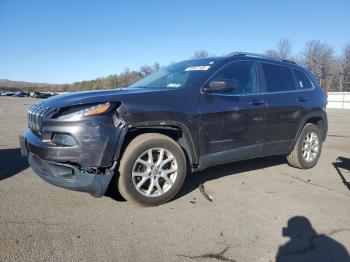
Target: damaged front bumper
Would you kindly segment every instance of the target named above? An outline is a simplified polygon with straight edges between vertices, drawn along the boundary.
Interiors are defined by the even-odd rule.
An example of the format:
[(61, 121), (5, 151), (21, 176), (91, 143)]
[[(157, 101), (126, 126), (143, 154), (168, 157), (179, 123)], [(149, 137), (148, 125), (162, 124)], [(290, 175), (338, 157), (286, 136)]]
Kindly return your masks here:
[[(120, 129), (114, 126), (92, 125), (88, 123), (83, 123), (80, 125), (70, 129), (60, 127), (55, 129), (51, 128), (49, 132), (39, 134), (28, 128), (19, 136), (22, 155), (28, 156), (29, 164), (36, 174), (49, 183), (59, 187), (78, 191), (87, 192), (96, 197), (100, 197), (104, 195), (113, 176), (117, 162), (115, 158), (115, 152), (120, 133)], [(59, 146), (47, 139), (54, 132), (63, 132), (68, 129), (71, 135), (77, 140), (77, 145), (73, 146)]]
[(40, 176), (44, 180), (49, 183), (56, 186), (72, 190), (87, 192), (96, 197), (102, 197), (105, 193), (107, 189), (111, 179), (114, 173), (114, 168), (108, 169), (103, 173), (95, 174), (85, 172), (81, 170), (77, 167), (73, 165), (53, 162), (43, 160), (33, 154), (29, 153), (28, 160), (30, 165), (36, 174)]

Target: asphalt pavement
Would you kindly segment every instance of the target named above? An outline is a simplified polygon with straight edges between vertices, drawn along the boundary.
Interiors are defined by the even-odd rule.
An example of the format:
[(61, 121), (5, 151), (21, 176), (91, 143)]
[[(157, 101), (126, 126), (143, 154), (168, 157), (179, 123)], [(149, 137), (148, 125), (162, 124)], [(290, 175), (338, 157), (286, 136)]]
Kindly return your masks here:
[[(25, 158), (21, 157), (17, 136), (26, 126), (26, 108), (39, 100), (28, 98), (0, 97), (0, 261), (224, 261), (310, 261), (331, 255), (337, 256), (331, 261), (349, 261), (350, 239), (350, 110), (328, 110), (329, 131), (318, 166), (309, 170), (301, 170), (290, 167), (283, 157), (269, 157), (244, 161), (218, 166), (188, 176), (183, 189), (173, 201), (158, 207), (144, 208), (133, 206), (114, 193), (113, 184), (107, 197), (94, 198), (87, 194), (54, 187), (40, 179), (30, 168)], [(204, 184), (205, 192), (213, 198), (212, 202), (208, 201), (199, 190), (199, 184)]]

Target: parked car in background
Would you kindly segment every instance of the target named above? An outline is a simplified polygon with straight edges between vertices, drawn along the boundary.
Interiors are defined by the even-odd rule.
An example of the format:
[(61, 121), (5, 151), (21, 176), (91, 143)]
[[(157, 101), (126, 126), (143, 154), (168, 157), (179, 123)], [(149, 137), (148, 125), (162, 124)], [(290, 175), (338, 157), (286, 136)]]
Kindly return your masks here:
[(125, 88), (66, 94), (51, 98), (32, 106), (28, 111), (28, 127), (20, 137), (21, 148), (24, 155), (28, 155), (30, 165), (39, 176), (51, 184), (70, 189), (88, 192), (96, 196), (103, 196), (114, 174), (117, 181), (111, 188), (118, 190), (127, 200), (144, 205), (157, 205), (167, 202), (178, 193), (189, 171), (196, 172), (212, 166), (238, 160), (274, 155), (285, 155), (289, 164), (296, 168), (307, 169), (315, 166), (321, 154), (322, 144), (326, 137), (328, 126), (326, 110), (326, 99), (322, 89), (309, 70), (290, 61), (270, 58), (256, 54), (240, 53), (232, 53), (230, 56), (191, 60), (173, 64), (156, 72)]
[(2, 95), (0, 96), (12, 96), (16, 93), (14, 92), (5, 92), (0, 94)]
[(51, 92), (34, 92), (30, 94), (30, 97), (37, 98), (45, 99), (50, 97), (56, 95), (55, 93)]
[(21, 91), (19, 92), (14, 93), (14, 95), (12, 96), (17, 97), (28, 97), (29, 95), (29, 93)]

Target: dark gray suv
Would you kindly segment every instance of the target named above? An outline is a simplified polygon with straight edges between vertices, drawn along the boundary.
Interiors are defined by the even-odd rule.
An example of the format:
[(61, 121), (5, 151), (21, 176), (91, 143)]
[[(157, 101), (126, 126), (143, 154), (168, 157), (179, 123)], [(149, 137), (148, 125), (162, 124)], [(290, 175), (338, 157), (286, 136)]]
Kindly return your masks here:
[(312, 168), (317, 163), (327, 131), (326, 98), (322, 89), (311, 74), (309, 70), (290, 61), (268, 58), (260, 55), (245, 53), (234, 53), (228, 56), (193, 60), (172, 64), (126, 88), (99, 91), (79, 92), (52, 97), (30, 107), (28, 111), (28, 128), (19, 136), (23, 154), (28, 155), (30, 165), (39, 176), (51, 184), (70, 189), (88, 192), (95, 196), (103, 196), (113, 176), (116, 176), (111, 187), (119, 191), (128, 200), (145, 205), (156, 205), (167, 202), (177, 194), (183, 183), (187, 174), (215, 165), (250, 158), (272, 155), (286, 155), (290, 165), (302, 169)]

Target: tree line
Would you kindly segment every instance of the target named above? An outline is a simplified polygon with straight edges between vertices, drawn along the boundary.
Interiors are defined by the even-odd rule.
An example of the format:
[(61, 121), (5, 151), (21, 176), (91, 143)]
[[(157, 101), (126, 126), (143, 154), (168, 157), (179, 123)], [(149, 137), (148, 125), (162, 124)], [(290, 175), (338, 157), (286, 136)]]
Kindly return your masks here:
[(309, 68), (322, 87), (323, 87), (330, 91), (350, 91), (350, 42), (346, 44), (339, 55), (336, 55), (334, 49), (329, 45), (319, 40), (312, 40), (307, 42), (302, 52), (297, 55), (293, 54), (292, 49), (292, 42), (288, 39), (281, 39), (277, 44), (277, 48), (265, 51), (266, 55), (271, 56), (276, 58), (292, 60), (305, 67)]
[(77, 82), (71, 84), (53, 85), (49, 85), (51, 84), (36, 86), (36, 85), (26, 88), (28, 92), (41, 91), (75, 91), (90, 90), (107, 89), (128, 86), (133, 83), (142, 78), (160, 69), (160, 65), (157, 61), (151, 66), (147, 65), (143, 66), (138, 70), (131, 70), (127, 68), (122, 72), (118, 74), (112, 74), (106, 77), (97, 78), (93, 80), (89, 80)]
[[(298, 54), (293, 54), (292, 43), (289, 39), (281, 39), (277, 44), (275, 49), (270, 49), (265, 52), (266, 55), (274, 58), (291, 60), (309, 68), (321, 85), (329, 91), (350, 91), (350, 42), (343, 47), (342, 53), (336, 56), (334, 49), (329, 45), (319, 40), (312, 40), (307, 42), (303, 50)], [(160, 64), (157, 62), (150, 66), (146, 65), (137, 70), (132, 70), (126, 69), (121, 73), (86, 81), (76, 82), (71, 84), (55, 85), (33, 86), (26, 89), (29, 91), (69, 91), (90, 90), (114, 88), (127, 86), (161, 68)], [(192, 58), (196, 59), (208, 57), (209, 53), (205, 50), (194, 51)]]

